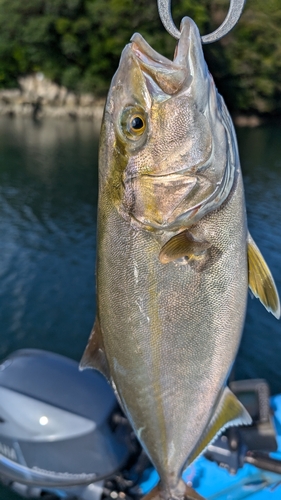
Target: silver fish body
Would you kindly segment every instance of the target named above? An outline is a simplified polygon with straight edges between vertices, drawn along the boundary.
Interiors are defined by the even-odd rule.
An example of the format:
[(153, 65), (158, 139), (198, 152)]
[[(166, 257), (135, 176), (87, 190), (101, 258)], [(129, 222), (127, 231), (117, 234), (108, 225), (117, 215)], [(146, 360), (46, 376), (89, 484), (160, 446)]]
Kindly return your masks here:
[[(234, 416), (221, 420), (226, 380), (236, 355), (244, 323), (248, 288), (247, 223), (242, 179), (234, 129), (224, 102), (217, 92), (205, 63), (197, 27), (190, 19), (185, 18), (176, 57), (172, 62), (155, 53), (139, 35), (134, 35), (131, 44), (125, 48), (108, 96), (102, 128), (100, 150), (97, 280), (98, 308), (96, 325), (82, 361), (83, 367), (91, 365), (103, 371), (111, 382), (138, 437), (160, 476), (163, 494), (167, 497), (176, 497), (182, 471), (216, 434)], [(250, 418), (241, 406), (235, 421), (250, 422)], [(183, 251), (184, 245), (191, 248), (190, 254)]]
[(134, 230), (114, 212), (108, 218), (108, 232), (101, 237), (98, 280), (99, 306), (103, 319), (101, 323), (105, 350), (113, 380), (119, 397), (136, 433), (164, 482), (170, 483), (172, 474), (177, 480), (187, 460), (208, 423), (237, 351), (244, 322), (248, 284), (246, 238), (247, 232), (241, 176), (239, 174), (231, 201), (219, 210), (197, 223), (195, 235), (207, 237), (213, 246), (210, 263), (196, 262), (192, 266), (186, 262), (161, 264), (158, 257), (161, 246), (151, 234)]

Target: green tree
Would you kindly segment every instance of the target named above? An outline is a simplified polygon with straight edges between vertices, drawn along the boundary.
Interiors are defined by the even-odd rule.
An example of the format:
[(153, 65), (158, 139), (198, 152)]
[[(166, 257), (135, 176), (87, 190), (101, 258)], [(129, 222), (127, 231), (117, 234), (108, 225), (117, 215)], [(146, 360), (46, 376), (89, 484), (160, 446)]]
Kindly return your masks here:
[[(116, 70), (122, 49), (135, 31), (139, 31), (156, 50), (171, 58), (175, 47), (175, 40), (167, 34), (160, 21), (155, 0), (0, 0), (0, 87), (11, 87), (16, 85), (18, 77), (27, 73), (41, 71), (48, 77), (78, 92), (89, 91), (99, 94), (105, 94), (113, 74)], [(204, 47), (209, 67), (215, 78), (216, 83), (231, 110), (276, 114), (281, 113), (281, 84), (280, 80), (281, 50), (281, 17), (280, 0), (248, 0), (245, 10), (237, 26), (232, 32), (219, 42)], [(212, 31), (224, 20), (230, 0), (179, 0), (172, 3), (175, 22), (178, 26), (182, 17), (187, 14), (195, 20), (202, 34)]]
[[(105, 93), (113, 73), (117, 67), (121, 52), (125, 44), (129, 42), (131, 36), (134, 31), (140, 31), (156, 49), (172, 54), (174, 45), (174, 41), (165, 31), (159, 19), (156, 3), (148, 0), (86, 0), (19, 0), (0, 0), (0, 55), (1, 65), (0, 86), (14, 86), (18, 76), (27, 72), (41, 71), (54, 80), (78, 91), (92, 91), (98, 93)], [(192, 0), (183, 0), (179, 3), (175, 12), (188, 11), (201, 25), (204, 19), (205, 8)]]
[[(243, 14), (237, 26), (232, 32), (218, 43), (206, 46), (206, 56), (220, 91), (224, 96), (229, 108), (233, 111), (254, 112), (277, 115), (281, 113), (281, 32), (280, 28), (281, 22), (281, 11), (280, 0), (248, 0)], [(210, 29), (214, 20), (219, 24), (224, 18), (228, 2), (217, 0), (212, 3)]]

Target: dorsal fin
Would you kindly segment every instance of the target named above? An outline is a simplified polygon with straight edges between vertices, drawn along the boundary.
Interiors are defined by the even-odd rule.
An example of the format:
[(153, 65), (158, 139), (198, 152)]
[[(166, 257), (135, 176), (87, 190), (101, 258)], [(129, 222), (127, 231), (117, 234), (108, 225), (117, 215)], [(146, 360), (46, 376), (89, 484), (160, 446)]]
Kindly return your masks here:
[(268, 311), (271, 312), (278, 320), (280, 317), (280, 301), (274, 280), (268, 267), (261, 253), (250, 234), (248, 232), (248, 263), (249, 283), (249, 287), (255, 297), (259, 298), (259, 299)]
[(191, 260), (196, 260), (202, 258), (206, 250), (211, 246), (209, 242), (197, 240), (189, 231), (186, 230), (174, 236), (169, 240), (165, 244), (162, 248), (159, 254), (159, 259), (162, 264), (166, 264), (170, 262), (178, 259), (182, 257), (187, 257)]
[(104, 349), (103, 341), (98, 318), (96, 318), (89, 340), (80, 362), (79, 369), (82, 370), (89, 368), (93, 368), (99, 371), (110, 381), (110, 372)]
[(199, 442), (188, 459), (186, 466), (193, 462), (198, 456), (202, 454), (209, 444), (210, 444), (227, 428), (232, 426), (249, 425), (252, 423), (252, 419), (247, 411), (237, 398), (230, 390), (228, 387), (225, 387), (216, 407), (216, 409), (211, 418), (209, 423), (204, 432)]

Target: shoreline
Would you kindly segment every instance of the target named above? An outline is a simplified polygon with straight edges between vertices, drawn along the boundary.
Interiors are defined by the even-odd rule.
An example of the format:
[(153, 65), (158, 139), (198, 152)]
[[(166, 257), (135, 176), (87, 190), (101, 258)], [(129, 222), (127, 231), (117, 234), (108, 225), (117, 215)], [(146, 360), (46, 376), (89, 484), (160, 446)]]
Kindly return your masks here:
[(67, 119), (74, 120), (78, 119), (87, 120), (102, 120), (105, 99), (97, 98), (92, 93), (77, 94), (67, 89), (66, 87), (60, 86), (46, 78), (42, 73), (19, 78), (19, 88), (11, 89), (0, 89), (0, 116), (21, 117), (27, 117), (39, 120), (46, 118)]
[(30, 103), (26, 102), (22, 104), (15, 104), (11, 103), (3, 104), (1, 102), (1, 94), (0, 96), (0, 116), (7, 116), (11, 118), (21, 117), (25, 117), (37, 120), (42, 120), (46, 118), (73, 120), (101, 121), (103, 116), (104, 102), (98, 102), (91, 106), (57, 106), (39, 105), (36, 103)]
[[(102, 118), (105, 102), (105, 98), (96, 98), (92, 93), (82, 94), (77, 94), (67, 89), (66, 87), (60, 86), (44, 77), (43, 73), (36, 73), (19, 79), (19, 88), (13, 89), (0, 89), (0, 116), (21, 117), (26, 117), (37, 120), (42, 120), (45, 118), (52, 118), (62, 120), (83, 120), (100, 122)], [(231, 116), (235, 126), (255, 128), (270, 123), (281, 124), (281, 117), (263, 117), (256, 114), (247, 115), (247, 114), (238, 113)]]

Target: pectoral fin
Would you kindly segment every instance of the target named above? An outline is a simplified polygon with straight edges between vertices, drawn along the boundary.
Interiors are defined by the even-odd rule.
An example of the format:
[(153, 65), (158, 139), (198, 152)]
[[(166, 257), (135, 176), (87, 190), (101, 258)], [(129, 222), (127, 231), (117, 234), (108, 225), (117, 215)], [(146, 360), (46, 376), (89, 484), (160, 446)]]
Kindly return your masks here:
[(274, 280), (268, 267), (260, 251), (249, 233), (248, 234), (248, 261), (249, 283), (249, 287), (253, 294), (260, 300), (267, 310), (273, 314), (278, 320), (280, 317), (280, 301)]
[(98, 318), (96, 318), (87, 346), (80, 362), (79, 369), (82, 370), (89, 368), (93, 368), (99, 371), (106, 377), (109, 382), (110, 378), (110, 373), (108, 363), (105, 355), (102, 336), (101, 332)]
[(162, 264), (165, 264), (183, 257), (187, 257), (192, 260), (194, 259), (196, 260), (201, 259), (207, 249), (211, 246), (208, 242), (204, 241), (200, 241), (195, 238), (189, 231), (186, 230), (172, 237), (162, 248), (159, 254), (159, 259)]
[(227, 386), (223, 392), (217, 405), (214, 413), (206, 429), (205, 430), (199, 443), (193, 451), (192, 455), (188, 459), (187, 466), (194, 461), (198, 456), (202, 454), (209, 444), (210, 444), (227, 428), (232, 426), (247, 425), (251, 425), (252, 420), (248, 412)]

